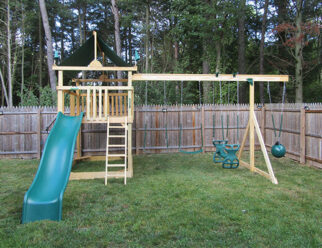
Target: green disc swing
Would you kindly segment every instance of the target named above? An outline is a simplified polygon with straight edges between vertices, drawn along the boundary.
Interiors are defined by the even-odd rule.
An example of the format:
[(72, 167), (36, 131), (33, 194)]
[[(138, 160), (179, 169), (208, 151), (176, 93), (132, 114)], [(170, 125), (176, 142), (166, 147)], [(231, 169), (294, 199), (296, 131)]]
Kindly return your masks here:
[[(272, 155), (277, 158), (281, 158), (281, 157), (285, 156), (286, 150), (285, 146), (280, 143), (280, 139), (282, 130), (283, 118), (284, 106), (285, 100), (286, 86), (285, 81), (283, 85), (282, 100), (282, 107), (280, 119), (279, 129), (277, 132), (277, 128), (276, 128), (274, 116), (272, 112), (272, 101), (271, 97), (270, 86), (269, 81), (267, 85), (267, 90), (271, 106), (271, 115), (274, 133), (275, 140), (275, 144), (272, 146), (271, 151)], [(278, 135), (277, 133), (278, 131)]]
[[(217, 148), (213, 156), (213, 161), (216, 163), (222, 163), (222, 167), (226, 169), (234, 169), (238, 168), (239, 164), (239, 160), (235, 153), (240, 149), (239, 140), (239, 82), (237, 82), (237, 103), (238, 109), (237, 118), (237, 143), (233, 144), (228, 144), (228, 140), (229, 120), (229, 115), (226, 116), (226, 138), (225, 140), (224, 124), (224, 120), (222, 112), (222, 85), (220, 80), (220, 100), (221, 116), (221, 120), (222, 140), (215, 140), (215, 117), (213, 114), (213, 145)], [(228, 89), (228, 103), (229, 101), (229, 87)], [(218, 73), (215, 75), (218, 76)], [(213, 100), (214, 102), (214, 97)]]
[[(183, 81), (181, 81), (181, 96), (180, 113), (180, 118), (179, 143), (179, 152), (187, 154), (195, 154), (203, 152), (203, 138), (202, 123), (200, 124), (201, 136), (201, 147), (199, 150), (193, 151), (186, 151), (182, 149), (182, 138), (183, 134), (182, 119), (182, 115), (183, 97)], [(201, 108), (201, 85), (199, 80), (199, 104)]]

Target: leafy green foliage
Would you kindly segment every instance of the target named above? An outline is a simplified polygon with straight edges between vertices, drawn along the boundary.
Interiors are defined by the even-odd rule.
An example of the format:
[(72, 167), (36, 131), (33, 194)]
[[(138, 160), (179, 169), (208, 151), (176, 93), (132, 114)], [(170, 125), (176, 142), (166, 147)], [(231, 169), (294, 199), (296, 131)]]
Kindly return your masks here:
[[(209, 73), (231, 73), (238, 72), (238, 20), (243, 13), (245, 20), (245, 61), (246, 73), (259, 74), (259, 49), (264, 1), (246, 1), (245, 13), (241, 12), (239, 7), (242, 0), (227, 1), (201, 0), (174, 0), (170, 1), (160, 0), (155, 1), (117, 0), (119, 9), (123, 59), (130, 63), (134, 63), (132, 58), (136, 49), (142, 58), (138, 63), (139, 71), (144, 72), (147, 59), (150, 71), (156, 73), (203, 73), (203, 62), (209, 63)], [(20, 95), (22, 84), (22, 68), (26, 88), (32, 92), (31, 99), (39, 98), (38, 105), (55, 104), (47, 90), (41, 92), (42, 88), (47, 89), (48, 81), (45, 38), (37, 1), (10, 0), (12, 20), (11, 24), (12, 42), (12, 59), (14, 104), (19, 105), (21, 100)], [(114, 21), (109, 0), (99, 1), (95, 0), (69, 1), (55, 0), (46, 2), (55, 50), (65, 59), (89, 37), (93, 30), (97, 30), (110, 47), (114, 47)], [(295, 98), (295, 89), (294, 78), (296, 61), (284, 45), (286, 32), (279, 34), (273, 32), (274, 28), (283, 23), (293, 24), (295, 17), (295, 1), (270, 1), (264, 52), (264, 74), (289, 74), (292, 81), (288, 84), (287, 101), (292, 102)], [(305, 38), (306, 44), (303, 50), (304, 101), (321, 101), (321, 55), (321, 36), (318, 31)], [(304, 28), (313, 27), (321, 15), (321, 8), (318, 0), (310, 0), (303, 3), (303, 18)], [(0, 67), (6, 85), (8, 68), (7, 61), (7, 28), (4, 24), (0, 28), (1, 33), (0, 60)], [(148, 103), (163, 104), (163, 82), (155, 82), (149, 85)], [(199, 103), (199, 89), (197, 84), (184, 83), (184, 103)], [(181, 103), (177, 83), (167, 84), (167, 103)], [(145, 103), (145, 90), (144, 83), (136, 87), (136, 104)], [(206, 84), (202, 84), (203, 97), (206, 103), (212, 103), (212, 91)], [(0, 19), (2, 23), (7, 21), (6, 0), (0, 3)], [(280, 94), (280, 87), (276, 84), (272, 88), (278, 101)], [(224, 84), (223, 89), (225, 103), (227, 101), (228, 88)], [(22, 39), (24, 39), (24, 63), (22, 67)], [(219, 102), (218, 89), (216, 85), (215, 102)], [(146, 10), (149, 10), (150, 18), (146, 24)], [(74, 75), (65, 73), (66, 82)], [(243, 87), (241, 93), (247, 94), (247, 88)], [(149, 56), (145, 54), (146, 45), (148, 46)], [(149, 40), (144, 39), (149, 32)], [(21, 27), (24, 20), (24, 33)], [(256, 90), (256, 100), (259, 96)]]
[(21, 103), (21, 106), (37, 106), (39, 105), (39, 101), (37, 97), (37, 96), (34, 95), (33, 91), (27, 90), (29, 89), (24, 88), (22, 97), (20, 92), (17, 93), (17, 94), (19, 97), (23, 99), (23, 103)]
[(48, 85), (40, 89), (39, 105), (42, 106), (55, 106), (57, 101), (57, 96), (56, 92), (52, 91), (52, 89)]

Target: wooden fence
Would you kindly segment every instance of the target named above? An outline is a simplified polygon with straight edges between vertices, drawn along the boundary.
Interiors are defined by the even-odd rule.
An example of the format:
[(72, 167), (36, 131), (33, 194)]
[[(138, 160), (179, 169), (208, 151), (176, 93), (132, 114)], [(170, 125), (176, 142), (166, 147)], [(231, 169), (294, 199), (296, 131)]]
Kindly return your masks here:
[[(203, 105), (165, 106), (156, 105), (152, 106), (136, 106), (133, 127), (133, 150), (136, 154), (145, 153), (157, 153), (178, 152), (179, 148), (188, 151), (195, 151), (203, 147), (205, 151), (215, 151), (212, 142), (213, 138), (222, 139), (223, 132), (231, 143), (241, 142), (248, 119), (248, 105)], [(54, 121), (57, 109), (53, 107), (17, 107), (15, 108), (0, 108), (0, 158), (39, 158), (48, 134), (47, 128)], [(281, 139), (287, 150), (287, 156), (298, 161), (322, 168), (322, 104), (285, 104), (284, 109)], [(104, 155), (106, 142), (106, 124), (82, 124), (82, 155)], [(271, 116), (273, 114), (278, 127), (282, 108), (281, 104), (273, 104), (262, 107), (257, 104), (256, 113), (268, 150), (275, 142), (273, 125)], [(257, 139), (254, 145), (259, 146)], [(224, 130), (222, 130), (222, 121), (224, 125)], [(66, 108), (66, 113), (70, 112)], [(227, 119), (229, 123), (227, 128)]]

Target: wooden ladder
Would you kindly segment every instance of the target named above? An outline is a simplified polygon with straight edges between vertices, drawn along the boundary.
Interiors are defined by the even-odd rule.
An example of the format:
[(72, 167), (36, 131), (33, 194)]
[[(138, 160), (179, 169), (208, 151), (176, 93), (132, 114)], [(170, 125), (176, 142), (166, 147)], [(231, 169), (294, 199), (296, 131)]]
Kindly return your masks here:
[[(105, 186), (107, 183), (107, 179), (109, 176), (109, 172), (111, 173), (112, 175), (111, 171), (109, 171), (108, 172), (108, 168), (113, 167), (119, 167), (124, 168), (124, 183), (126, 186), (127, 178), (127, 134), (128, 132), (127, 117), (124, 117), (124, 121), (115, 125), (111, 125), (111, 124), (108, 116), (107, 123), (107, 133), (106, 154), (106, 158), (105, 179)], [(111, 157), (119, 157), (124, 158), (124, 163), (118, 164), (110, 164), (109, 162), (109, 158)], [(118, 154), (110, 154), (108, 149), (113, 147), (124, 148), (124, 153)], [(122, 129), (124, 130), (124, 134), (118, 135), (110, 135), (110, 129)], [(110, 144), (110, 139), (115, 139), (115, 138), (124, 140), (124, 143), (118, 144)]]

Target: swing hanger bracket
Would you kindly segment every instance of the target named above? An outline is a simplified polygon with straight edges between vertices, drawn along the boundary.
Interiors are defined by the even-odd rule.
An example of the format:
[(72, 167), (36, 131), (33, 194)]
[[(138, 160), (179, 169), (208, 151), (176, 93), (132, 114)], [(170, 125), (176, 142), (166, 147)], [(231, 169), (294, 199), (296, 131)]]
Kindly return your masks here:
[(253, 86), (253, 82), (254, 83), (252, 78), (248, 78), (247, 81), (249, 84)]

